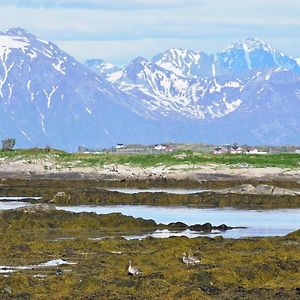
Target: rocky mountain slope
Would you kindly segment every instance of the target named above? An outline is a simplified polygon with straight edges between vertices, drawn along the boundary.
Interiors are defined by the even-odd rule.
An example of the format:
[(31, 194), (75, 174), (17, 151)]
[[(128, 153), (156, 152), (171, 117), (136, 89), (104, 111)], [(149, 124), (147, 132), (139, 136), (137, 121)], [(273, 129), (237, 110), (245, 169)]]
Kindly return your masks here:
[(228, 47), (223, 51), (214, 55), (189, 50), (171, 49), (148, 60), (140, 57), (135, 59), (122, 69), (97, 59), (87, 61), (84, 66), (54, 44), (40, 39), (19, 27), (0, 33), (0, 138), (14, 137), (17, 141), (17, 147), (51, 146), (75, 151), (80, 144), (89, 147), (107, 147), (120, 143), (135, 143), (188, 142), (226, 143), (237, 142), (253, 144), (260, 143), (280, 144), (289, 143), (300, 144), (299, 134), (300, 130), (300, 68), (297, 60), (284, 55), (264, 42), (252, 39), (236, 43)]
[(137, 58), (123, 68), (104, 73), (98, 64), (99, 71), (118, 89), (128, 95), (132, 106), (138, 111), (158, 119), (195, 120), (203, 130), (201, 135), (206, 141), (227, 142), (237, 141), (248, 143), (269, 143), (274, 144), (293, 143), (300, 144), (300, 122), (296, 115), (300, 113), (300, 69), (297, 59), (292, 58), (280, 52), (265, 42), (250, 38), (245, 41), (236, 42), (215, 55), (208, 55), (202, 52), (179, 49), (170, 49), (155, 56), (150, 60), (143, 58)]
[(134, 141), (144, 135), (143, 130), (149, 134), (149, 138), (156, 133), (157, 128), (151, 129), (154, 125), (130, 110), (126, 101), (126, 95), (119, 91), (108, 82), (102, 76), (97, 74), (60, 49), (53, 43), (43, 41), (22, 29), (16, 28), (0, 34), (0, 117), (1, 121), (0, 138), (12, 137), (16, 138), (18, 147), (31, 146), (43, 146), (48, 145), (74, 151), (78, 145), (98, 146), (107, 146), (117, 142)]

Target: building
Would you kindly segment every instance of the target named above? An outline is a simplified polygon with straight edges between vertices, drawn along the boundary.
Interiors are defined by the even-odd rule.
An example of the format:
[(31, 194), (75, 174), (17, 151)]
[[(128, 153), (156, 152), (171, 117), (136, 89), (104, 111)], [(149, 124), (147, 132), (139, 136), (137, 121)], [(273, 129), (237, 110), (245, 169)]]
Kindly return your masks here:
[(236, 146), (232, 146), (230, 150), (230, 153), (233, 154), (239, 154), (243, 153), (243, 151), (242, 147)]
[(154, 148), (154, 150), (161, 151), (166, 151), (167, 149), (168, 148), (164, 145), (158, 144), (160, 145), (155, 145)]
[(259, 152), (260, 151), (256, 148), (247, 148), (244, 153), (247, 154), (258, 154)]
[(115, 148), (118, 149), (124, 149), (125, 147), (125, 145), (123, 144), (117, 144)]
[(223, 154), (228, 153), (227, 148), (223, 146), (224, 147), (217, 147), (213, 149), (212, 153), (215, 154)]

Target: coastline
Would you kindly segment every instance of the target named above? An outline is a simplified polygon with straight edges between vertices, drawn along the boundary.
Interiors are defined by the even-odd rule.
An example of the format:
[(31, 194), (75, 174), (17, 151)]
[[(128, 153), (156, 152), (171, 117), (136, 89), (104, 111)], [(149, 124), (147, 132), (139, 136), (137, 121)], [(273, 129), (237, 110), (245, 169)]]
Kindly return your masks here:
[(207, 164), (197, 165), (185, 164), (168, 166), (162, 165), (151, 167), (143, 167), (113, 164), (100, 167), (98, 166), (65, 167), (52, 161), (41, 160), (31, 161), (14, 160), (10, 161), (4, 161), (0, 162), (0, 178), (9, 179), (48, 179), (85, 180), (118, 181), (124, 180), (131, 181), (157, 181), (161, 180), (174, 181), (186, 181), (203, 183), (207, 181), (279, 181), (294, 182), (300, 186), (300, 169), (296, 168), (262, 167), (264, 168), (254, 167), (233, 166), (217, 164)]

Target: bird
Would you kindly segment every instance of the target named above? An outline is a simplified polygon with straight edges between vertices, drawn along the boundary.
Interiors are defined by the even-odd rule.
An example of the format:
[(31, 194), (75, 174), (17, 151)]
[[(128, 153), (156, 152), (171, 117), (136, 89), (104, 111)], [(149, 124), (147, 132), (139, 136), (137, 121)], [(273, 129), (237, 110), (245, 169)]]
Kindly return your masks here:
[(56, 275), (63, 275), (63, 273), (62, 269), (58, 268), (56, 270)]
[(190, 265), (194, 266), (195, 265), (195, 261), (188, 257), (187, 257), (185, 252), (184, 251), (183, 256), (182, 260), (184, 264), (185, 263), (188, 267)]
[(132, 266), (131, 263), (131, 261), (129, 261), (128, 272), (129, 275), (134, 275), (132, 276), (141, 275), (142, 273), (142, 271), (137, 268)]
[(196, 257), (189, 254), (188, 257), (188, 259), (192, 260), (194, 263), (195, 264), (196, 264), (200, 263), (200, 259)]

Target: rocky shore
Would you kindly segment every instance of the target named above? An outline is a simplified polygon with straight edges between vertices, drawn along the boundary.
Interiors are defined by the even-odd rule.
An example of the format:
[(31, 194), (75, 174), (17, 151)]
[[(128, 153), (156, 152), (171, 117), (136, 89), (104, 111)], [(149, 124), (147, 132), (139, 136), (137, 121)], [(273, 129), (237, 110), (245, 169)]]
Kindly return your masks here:
[(204, 164), (200, 165), (190, 164), (185, 164), (168, 166), (164, 165), (158, 165), (154, 167), (141, 167), (115, 164), (89, 167), (90, 166), (68, 166), (58, 163), (51, 159), (41, 158), (26, 160), (20, 158), (18, 159), (4, 159), (0, 160), (0, 178), (11, 179), (37, 179), (88, 180), (113, 181), (166, 181), (188, 181), (202, 183), (208, 181), (278, 181), (295, 182), (300, 185), (300, 169), (295, 169), (272, 167), (257, 168), (240, 164), (234, 166), (215, 164)]
[[(175, 237), (164, 239), (147, 238), (142, 240), (128, 240), (118, 237), (114, 238), (92, 239), (90, 237), (115, 231), (136, 229), (145, 230), (153, 229), (156, 225), (150, 220), (136, 219), (118, 214), (104, 215), (68, 213), (54, 210), (50, 206), (38, 205), (33, 208), (2, 212), (0, 216), (0, 266), (0, 299), (49, 299), (49, 295), (54, 299), (184, 299), (299, 299), (300, 293), (299, 265), (300, 259), (300, 235), (298, 231), (282, 238), (253, 238), (233, 240), (220, 237), (210, 238), (195, 238)], [(183, 251), (199, 258), (200, 262), (193, 266), (188, 266), (182, 261)], [(144, 273), (139, 276), (128, 276), (127, 269), (129, 260)], [(59, 267), (45, 262), (60, 262)], [(183, 224), (173, 224), (176, 228)], [(30, 266), (40, 266), (37, 268), (30, 268)]]

